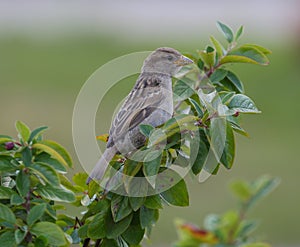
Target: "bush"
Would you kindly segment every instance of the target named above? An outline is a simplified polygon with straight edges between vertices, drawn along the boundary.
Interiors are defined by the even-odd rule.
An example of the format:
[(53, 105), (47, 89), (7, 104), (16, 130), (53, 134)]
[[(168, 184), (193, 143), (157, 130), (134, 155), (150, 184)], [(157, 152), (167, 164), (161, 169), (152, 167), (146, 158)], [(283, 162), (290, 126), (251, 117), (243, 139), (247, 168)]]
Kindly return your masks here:
[[(147, 125), (141, 125), (140, 130), (147, 138), (147, 143), (136, 153), (142, 161), (134, 161), (117, 155), (110, 163), (111, 170), (107, 170), (103, 189), (94, 180), (88, 185), (84, 184), (88, 175), (80, 172), (73, 177), (73, 183), (66, 178), (67, 168), (73, 167), (71, 157), (64, 148), (56, 142), (42, 139), (42, 134), (48, 127), (41, 127), (31, 131), (23, 122), (16, 122), (19, 140), (4, 135), (0, 135), (0, 169), (1, 173), (0, 202), (0, 243), (5, 246), (67, 246), (80, 243), (84, 246), (139, 246), (144, 236), (149, 236), (152, 228), (159, 218), (159, 211), (166, 205), (189, 206), (189, 197), (184, 178), (176, 171), (182, 169), (202, 179), (211, 174), (216, 174), (221, 166), (230, 169), (234, 163), (235, 149), (234, 132), (247, 136), (247, 132), (240, 125), (241, 114), (255, 114), (260, 112), (250, 98), (244, 94), (244, 87), (238, 76), (229, 69), (228, 65), (236, 63), (246, 63), (264, 65), (269, 63), (267, 56), (271, 51), (258, 45), (248, 44), (237, 46), (237, 42), (243, 31), (243, 26), (234, 34), (232, 30), (221, 22), (217, 24), (227, 41), (226, 48), (211, 35), (210, 39), (212, 44), (194, 54), (185, 54), (196, 63), (180, 73), (179, 78), (175, 80), (173, 89), (176, 103), (174, 117), (158, 128)], [(66, 215), (64, 202), (83, 209), (83, 216), (78, 217)], [(141, 178), (142, 184), (135, 183), (137, 177)], [(106, 134), (98, 138), (106, 140)]]
[(238, 200), (238, 204), (239, 208), (236, 210), (230, 210), (221, 215), (213, 214), (207, 215), (204, 220), (203, 227), (201, 228), (191, 223), (183, 222), (185, 221), (179, 219), (175, 222), (179, 237), (179, 241), (173, 247), (229, 247), (269, 247), (269, 244), (255, 241), (257, 240), (251, 235), (258, 225), (258, 221), (249, 219), (246, 218), (248, 211), (257, 204), (257, 202), (269, 194), (279, 183), (279, 178), (272, 178), (268, 176), (263, 176), (251, 182), (241, 181), (236, 181), (231, 184), (231, 190), (232, 192)]

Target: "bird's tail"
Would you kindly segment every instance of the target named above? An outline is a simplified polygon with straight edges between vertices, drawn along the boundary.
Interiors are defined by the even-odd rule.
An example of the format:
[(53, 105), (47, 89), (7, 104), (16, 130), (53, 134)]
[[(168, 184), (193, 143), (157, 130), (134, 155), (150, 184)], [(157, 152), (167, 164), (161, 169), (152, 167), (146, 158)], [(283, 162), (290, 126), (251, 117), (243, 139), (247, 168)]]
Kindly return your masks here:
[(94, 179), (98, 181), (102, 179), (107, 168), (111, 160), (117, 152), (117, 149), (113, 146), (111, 147), (106, 149), (103, 154), (101, 158), (99, 159), (89, 176), (86, 182), (86, 184), (89, 184), (92, 179)]

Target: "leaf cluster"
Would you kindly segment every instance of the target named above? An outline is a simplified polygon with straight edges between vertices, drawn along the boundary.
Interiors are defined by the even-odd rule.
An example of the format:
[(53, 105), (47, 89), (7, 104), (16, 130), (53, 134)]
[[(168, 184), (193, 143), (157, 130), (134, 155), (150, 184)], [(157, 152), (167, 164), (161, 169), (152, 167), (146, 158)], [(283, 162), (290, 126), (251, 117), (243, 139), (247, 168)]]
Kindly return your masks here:
[(0, 137), (0, 180), (1, 184), (0, 191), (0, 241), (2, 246), (47, 246), (51, 245), (62, 246), (68, 246), (68, 235), (57, 224), (58, 217), (57, 213), (57, 209), (63, 209), (64, 205), (54, 204), (54, 202), (64, 202), (69, 203), (75, 201), (75, 194), (64, 186), (64, 181), (69, 181), (65, 176), (67, 169), (72, 167), (72, 160), (66, 150), (59, 144), (53, 141), (42, 139), (42, 133), (48, 128), (44, 126), (31, 131), (26, 124), (19, 121), (16, 124), (19, 139), (15, 139), (11, 137), (2, 135)]
[[(235, 154), (235, 140), (234, 133), (248, 135), (241, 125), (240, 120), (242, 114), (253, 114), (260, 113), (252, 99), (245, 95), (243, 83), (235, 73), (229, 69), (229, 64), (244, 63), (264, 65), (269, 63), (267, 56), (270, 51), (260, 46), (251, 44), (236, 45), (243, 31), (243, 26), (235, 34), (226, 24), (218, 23), (219, 28), (227, 40), (226, 48), (215, 37), (210, 38), (212, 44), (194, 54), (186, 54), (196, 63), (181, 72), (173, 86), (175, 105), (174, 117), (161, 126), (155, 128), (149, 125), (140, 125), (140, 130), (147, 140), (145, 145), (130, 157), (114, 156), (105, 175), (105, 188), (101, 188), (97, 182), (85, 183), (88, 175), (84, 173), (75, 174), (72, 182), (65, 176), (68, 168), (73, 166), (70, 154), (59, 144), (50, 140), (44, 140), (42, 136), (47, 127), (41, 127), (31, 131), (26, 124), (17, 121), (18, 140), (1, 134), (0, 139), (0, 241), (5, 246), (68, 246), (72, 244), (80, 244), (85, 247), (90, 246), (133, 246), (139, 246), (144, 236), (150, 236), (151, 230), (159, 217), (159, 211), (166, 205), (189, 206), (188, 190), (181, 171), (201, 178), (211, 174), (216, 174), (221, 166), (230, 169), (233, 165)], [(268, 191), (259, 185), (251, 186), (237, 183), (234, 187), (236, 193), (248, 208)], [(83, 211), (80, 217), (68, 216), (62, 203), (67, 203)], [(214, 230), (209, 229), (209, 234), (205, 236), (207, 243), (214, 243), (221, 238)], [(100, 140), (107, 141), (108, 134), (96, 137)]]
[(259, 242), (252, 236), (254, 231), (258, 226), (258, 221), (250, 219), (246, 217), (249, 210), (258, 202), (263, 198), (268, 195), (279, 185), (279, 178), (272, 178), (268, 176), (263, 176), (251, 182), (242, 181), (237, 181), (231, 184), (231, 189), (233, 193), (237, 198), (239, 207), (237, 210), (230, 210), (221, 215), (213, 214), (207, 215), (204, 220), (203, 227), (201, 228), (191, 223), (189, 223), (179, 219), (175, 222), (179, 238), (179, 239), (174, 245), (174, 247), (231, 247), (270, 247), (268, 243)]

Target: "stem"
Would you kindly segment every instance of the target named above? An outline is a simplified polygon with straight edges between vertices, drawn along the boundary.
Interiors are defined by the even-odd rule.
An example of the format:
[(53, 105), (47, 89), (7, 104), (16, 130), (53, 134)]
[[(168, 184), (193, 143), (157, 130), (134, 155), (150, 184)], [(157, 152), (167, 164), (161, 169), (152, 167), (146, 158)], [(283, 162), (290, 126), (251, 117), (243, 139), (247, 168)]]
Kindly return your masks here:
[(165, 129), (163, 129), (163, 131), (166, 135), (163, 136), (157, 139), (151, 146), (155, 146), (164, 141), (169, 137), (178, 132), (178, 126), (180, 126), (183, 124), (194, 123), (198, 121), (199, 119), (198, 117), (194, 116), (187, 116), (180, 119), (179, 119), (174, 123), (170, 125)]
[(80, 228), (83, 224), (82, 223), (76, 215), (75, 220), (74, 229), (78, 228), (77, 227), (77, 223), (78, 224)]
[(243, 204), (239, 212), (238, 219), (236, 223), (229, 232), (228, 235), (228, 239), (227, 244), (229, 245), (233, 245), (235, 242), (234, 236), (237, 230), (241, 223), (244, 219), (248, 208), (248, 203), (244, 203), (246, 204)]
[(95, 247), (99, 247), (102, 240), (103, 239), (98, 239), (95, 244)]
[[(31, 191), (30, 189), (25, 198), (25, 202), (24, 205), (27, 215), (29, 214), (30, 210), (30, 203)], [(27, 233), (25, 238), (27, 243), (31, 243), (32, 241), (32, 235), (28, 230), (28, 233)]]
[(25, 206), (24, 204), (27, 214), (28, 215), (30, 211), (30, 203), (31, 191), (29, 191), (26, 196), (25, 201)]
[(89, 246), (90, 238), (86, 238), (83, 243), (83, 247), (88, 247)]

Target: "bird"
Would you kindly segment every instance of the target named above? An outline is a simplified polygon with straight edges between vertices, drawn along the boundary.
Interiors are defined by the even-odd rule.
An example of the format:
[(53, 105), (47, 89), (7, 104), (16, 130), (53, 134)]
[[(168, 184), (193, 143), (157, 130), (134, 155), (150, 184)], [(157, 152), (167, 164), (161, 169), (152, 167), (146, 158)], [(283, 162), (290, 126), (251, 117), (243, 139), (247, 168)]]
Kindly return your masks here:
[(140, 74), (134, 86), (128, 95), (112, 122), (110, 127), (108, 141), (104, 152), (98, 161), (87, 179), (86, 183), (89, 184), (91, 180), (100, 181), (103, 177), (109, 163), (116, 154), (120, 154), (126, 155), (133, 152), (141, 147), (145, 144), (146, 138), (140, 131), (139, 124), (146, 124), (155, 127), (162, 125), (173, 116), (173, 106), (172, 77), (184, 66), (193, 63), (193, 61), (176, 50), (168, 47), (160, 47), (152, 52), (144, 61)]

